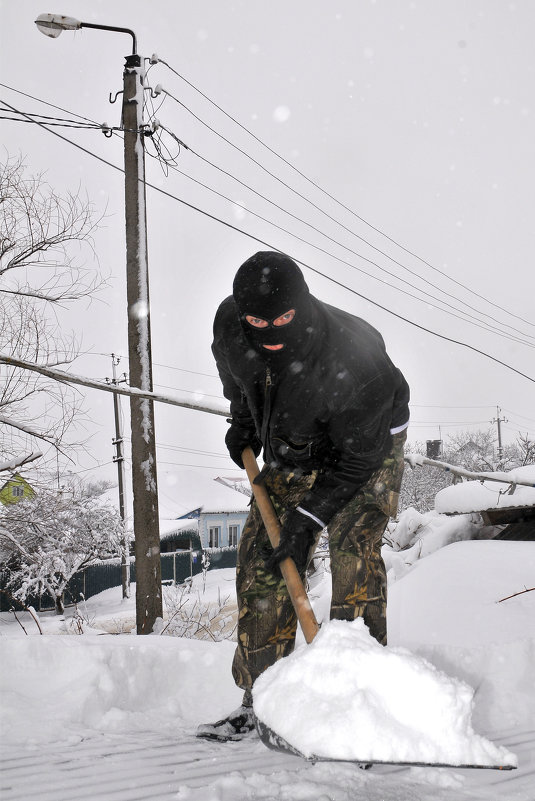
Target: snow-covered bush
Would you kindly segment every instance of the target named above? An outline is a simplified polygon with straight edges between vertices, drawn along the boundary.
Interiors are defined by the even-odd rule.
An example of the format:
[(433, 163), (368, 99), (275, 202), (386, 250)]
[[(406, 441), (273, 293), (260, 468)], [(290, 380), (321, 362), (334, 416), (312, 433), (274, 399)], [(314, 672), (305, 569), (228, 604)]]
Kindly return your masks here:
[(69, 580), (80, 570), (95, 562), (118, 553), (123, 524), (117, 510), (100, 502), (92, 486), (88, 486), (73, 494), (42, 490), (33, 498), (21, 501), (4, 509), (0, 519), (0, 547), (9, 572), (8, 588), (12, 596), (23, 603), (31, 596), (40, 596), (47, 591), (54, 599), (57, 613), (62, 614), (64, 610), (63, 596)]

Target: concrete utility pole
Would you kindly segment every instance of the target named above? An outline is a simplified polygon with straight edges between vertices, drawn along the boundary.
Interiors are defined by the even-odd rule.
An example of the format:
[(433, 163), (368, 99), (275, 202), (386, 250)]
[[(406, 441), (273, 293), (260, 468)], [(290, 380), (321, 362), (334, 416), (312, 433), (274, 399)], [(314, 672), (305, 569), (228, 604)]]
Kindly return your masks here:
[[(129, 382), (131, 387), (152, 391), (152, 371), (147, 236), (145, 191), (145, 158), (143, 136), (144, 70), (142, 57), (136, 53), (126, 58), (123, 80), (122, 122), (124, 131), (125, 195), (129, 364)], [(132, 398), (130, 399), (131, 425), (133, 505), (136, 567), (136, 621), (138, 634), (151, 634), (155, 619), (163, 616), (162, 596), (154, 415), (154, 406), (152, 400)]]
[(504, 422), (504, 423), (509, 421), (504, 417), (500, 418), (501, 410), (497, 405), (497, 414), (496, 418), (491, 421), (492, 424), (497, 423), (498, 441), (498, 447), (497, 451), (498, 461), (498, 467), (501, 463), (503, 458), (503, 452), (501, 432), (501, 423)]
[[(116, 449), (113, 461), (117, 464), (118, 472), (119, 506), (120, 515), (124, 525), (124, 531), (121, 543), (121, 562), (122, 594), (123, 598), (130, 598), (130, 547), (126, 523), (125, 496), (125, 470), (123, 446), (124, 442), (120, 404), (120, 397), (117, 393), (113, 393), (115, 428), (115, 437), (112, 442)], [(115, 386), (122, 382), (126, 382), (126, 373), (123, 379), (117, 380), (116, 367), (121, 359), (115, 354), (111, 354), (112, 362), (112, 379), (111, 383)]]
[[(135, 34), (131, 29), (84, 22), (72, 17), (46, 13), (38, 16), (35, 22), (40, 32), (54, 39), (63, 31), (89, 28), (118, 33), (126, 33), (132, 37), (132, 55), (127, 56), (123, 76), (122, 120), (124, 135), (125, 195), (127, 269), (128, 334), (130, 386), (146, 392), (152, 392), (152, 377), (145, 185), (145, 166), (143, 114), (145, 73), (142, 59), (137, 52), (137, 42)], [(132, 454), (133, 508), (136, 564), (136, 617), (138, 634), (150, 634), (157, 617), (162, 617), (161, 573), (153, 400), (131, 397), (131, 432)]]

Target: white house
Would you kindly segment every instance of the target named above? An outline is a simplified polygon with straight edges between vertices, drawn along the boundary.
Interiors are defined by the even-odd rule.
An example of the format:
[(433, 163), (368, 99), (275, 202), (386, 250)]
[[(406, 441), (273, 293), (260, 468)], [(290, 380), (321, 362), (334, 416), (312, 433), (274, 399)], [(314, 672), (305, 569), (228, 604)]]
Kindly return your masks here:
[(223, 484), (186, 469), (177, 468), (159, 481), (159, 501), (160, 533), (161, 537), (168, 537), (187, 528), (187, 521), (195, 522), (202, 548), (215, 548), (234, 547), (238, 544), (249, 509), (250, 497)]

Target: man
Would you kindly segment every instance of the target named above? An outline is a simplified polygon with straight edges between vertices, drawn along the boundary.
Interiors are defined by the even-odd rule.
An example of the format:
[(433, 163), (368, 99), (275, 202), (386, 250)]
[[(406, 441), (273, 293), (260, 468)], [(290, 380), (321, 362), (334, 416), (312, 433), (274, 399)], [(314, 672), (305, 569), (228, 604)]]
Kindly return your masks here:
[(381, 335), (366, 322), (313, 297), (297, 264), (283, 253), (259, 251), (240, 267), (233, 283), (233, 295), (222, 302), (215, 316), (213, 351), (232, 415), (225, 441), (233, 461), (243, 469), (242, 452), (249, 445), (257, 456), (263, 448), (265, 466), (260, 474), (281, 520), (280, 545), (273, 551), (254, 501), (240, 540), (237, 569), (238, 643), (232, 667), (235, 683), (245, 691), (242, 706), (223, 720), (198, 728), (198, 736), (222, 740), (239, 739), (254, 728), (251, 689), (260, 672), (293, 650), (297, 620), (277, 563), (291, 555), (303, 577), (322, 529), (328, 526), (332, 581), (331, 619), (351, 620), (361, 615), (374, 638), (386, 644), (386, 574), (380, 551), (383, 534), (390, 516), (395, 516), (403, 468), (403, 449), (409, 417), (409, 388), (401, 372), (389, 360)]

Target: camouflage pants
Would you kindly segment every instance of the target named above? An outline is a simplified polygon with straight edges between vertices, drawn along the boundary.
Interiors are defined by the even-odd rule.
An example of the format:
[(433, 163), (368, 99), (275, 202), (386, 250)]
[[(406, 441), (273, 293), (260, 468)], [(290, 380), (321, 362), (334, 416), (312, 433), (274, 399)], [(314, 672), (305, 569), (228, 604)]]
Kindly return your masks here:
[[(332, 585), (331, 619), (350, 620), (362, 616), (372, 635), (382, 644), (386, 644), (386, 573), (380, 550), (384, 531), (390, 517), (396, 515), (403, 468), (403, 446), (407, 435), (404, 431), (393, 436), (393, 448), (381, 465), (353, 498), (331, 520), (328, 527)], [(283, 579), (265, 569), (262, 550), (270, 544), (257, 506), (254, 501), (240, 540), (237, 565), (238, 641), (232, 668), (233, 676), (237, 685), (246, 690), (251, 688), (258, 675), (277, 660), (291, 653), (294, 647), (297, 619)], [(281, 522), (285, 520), (285, 511), (295, 507), (314, 483), (315, 475), (297, 477), (272, 470), (266, 477), (265, 484)]]

